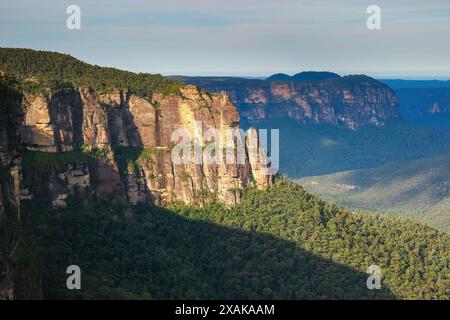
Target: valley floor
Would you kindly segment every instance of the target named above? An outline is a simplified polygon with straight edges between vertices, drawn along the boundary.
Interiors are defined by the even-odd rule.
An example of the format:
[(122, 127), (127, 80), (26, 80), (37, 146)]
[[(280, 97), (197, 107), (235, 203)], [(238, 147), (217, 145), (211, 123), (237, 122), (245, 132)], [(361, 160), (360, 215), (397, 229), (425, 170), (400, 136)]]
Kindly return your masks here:
[(450, 154), (445, 154), (424, 159), (409, 161), (396, 162), (370, 169), (346, 171), (325, 175), (302, 178), (295, 180), (309, 191), (337, 204), (348, 208), (371, 211), (418, 220), (443, 231), (450, 232)]

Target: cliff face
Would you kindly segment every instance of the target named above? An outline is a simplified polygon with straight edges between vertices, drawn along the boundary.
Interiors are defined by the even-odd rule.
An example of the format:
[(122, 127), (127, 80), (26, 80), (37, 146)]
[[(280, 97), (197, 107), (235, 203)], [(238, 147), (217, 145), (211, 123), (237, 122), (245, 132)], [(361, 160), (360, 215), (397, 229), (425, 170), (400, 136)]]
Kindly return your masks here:
[(17, 224), (20, 219), (20, 168), (19, 145), (19, 136), (17, 128), (21, 118), (20, 101), (20, 93), (14, 89), (0, 70), (0, 172), (0, 278), (0, 300), (5, 300), (14, 299), (15, 295), (15, 287), (14, 282), (15, 272), (9, 258), (13, 253), (10, 244), (6, 239), (15, 239), (9, 226)]
[(400, 104), (400, 109), (402, 113), (408, 116), (419, 117), (424, 115), (441, 114), (450, 114), (450, 88), (400, 88), (396, 90), (396, 92), (399, 98)]
[[(170, 201), (203, 204), (215, 198), (228, 204), (239, 202), (240, 190), (246, 186), (254, 185), (262, 188), (272, 183), (272, 177), (260, 174), (260, 167), (248, 163), (240, 164), (173, 164), (171, 157), (171, 150), (174, 144), (171, 140), (171, 133), (178, 128), (192, 128), (195, 123), (201, 122), (204, 130), (214, 128), (222, 131), (231, 128), (238, 128), (239, 116), (234, 106), (224, 94), (210, 95), (192, 86), (182, 87), (180, 94), (154, 94), (149, 100), (125, 92), (99, 93), (87, 88), (79, 88), (73, 92), (57, 94), (47, 98), (41, 95), (25, 94), (24, 120), (21, 130), (23, 144), (28, 151), (25, 155), (25, 178), (22, 184), (22, 199), (38, 199), (51, 201), (54, 206), (65, 206), (68, 199), (83, 200), (90, 196), (101, 197), (113, 196), (133, 203), (163, 204)], [(208, 143), (200, 137), (199, 145), (204, 146)]]
[[(226, 95), (211, 95), (193, 86), (183, 86), (177, 94), (154, 94), (148, 99), (125, 92), (100, 93), (87, 87), (74, 88), (52, 94), (22, 92), (18, 83), (13, 84), (0, 72), (0, 165), (1, 172), (0, 195), (0, 299), (31, 298), (41, 298), (40, 279), (29, 262), (33, 259), (16, 261), (15, 256), (26, 247), (34, 245), (22, 239), (20, 205), (25, 200), (43, 201), (57, 207), (65, 207), (69, 201), (88, 201), (93, 198), (109, 199), (123, 203), (152, 205), (173, 202), (202, 205), (215, 200), (230, 205), (240, 201), (241, 191), (246, 185), (263, 188), (272, 184), (273, 177), (262, 173), (265, 164), (251, 164), (247, 152), (244, 162), (239, 164), (173, 163), (171, 153), (175, 142), (171, 141), (172, 133), (178, 129), (192, 130), (200, 123), (203, 130), (216, 129), (220, 132), (239, 128), (239, 117), (235, 107)], [(200, 134), (197, 142), (204, 149), (210, 141)]]
[[(14, 260), (18, 252), (33, 244), (22, 239), (20, 207), (24, 200), (44, 201), (55, 207), (65, 207), (69, 201), (88, 201), (93, 198), (107, 199), (133, 204), (162, 205), (172, 202), (200, 205), (215, 201), (231, 205), (240, 201), (241, 190), (248, 186), (263, 188), (272, 184), (273, 176), (264, 174), (262, 170), (266, 165), (250, 163), (247, 149), (243, 163), (173, 163), (171, 153), (175, 142), (171, 141), (173, 132), (179, 128), (192, 132), (196, 126), (201, 125), (203, 132), (213, 128), (223, 133), (228, 129), (239, 129), (239, 117), (235, 107), (225, 94), (211, 95), (193, 86), (184, 86), (175, 94), (155, 94), (147, 98), (120, 91), (98, 92), (88, 87), (68, 88), (53, 94), (23, 92), (21, 84), (10, 79), (0, 72), (0, 231), (0, 299), (31, 298), (41, 297), (39, 280), (31, 266)], [(199, 148), (205, 148), (210, 142), (203, 134), (197, 137)], [(238, 140), (233, 140), (232, 148), (237, 148)]]
[(371, 124), (379, 126), (384, 124), (386, 120), (398, 117), (397, 99), (394, 92), (387, 86), (371, 78), (364, 76), (347, 76), (347, 77), (327, 79), (320, 81), (282, 81), (256, 80), (229, 78), (197, 78), (183, 77), (179, 80), (200, 86), (211, 92), (225, 92), (237, 106), (242, 118), (256, 124), (260, 121), (265, 120), (288, 118), (293, 119), (302, 124), (307, 123), (318, 123), (341, 124), (350, 128)]

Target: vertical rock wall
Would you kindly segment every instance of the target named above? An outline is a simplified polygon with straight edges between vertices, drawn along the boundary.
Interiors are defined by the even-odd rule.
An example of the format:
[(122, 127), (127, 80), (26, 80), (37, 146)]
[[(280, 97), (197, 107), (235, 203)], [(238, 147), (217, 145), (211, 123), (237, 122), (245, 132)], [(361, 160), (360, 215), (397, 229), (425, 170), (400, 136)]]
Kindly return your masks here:
[(15, 271), (11, 262), (11, 257), (14, 253), (10, 239), (14, 239), (15, 236), (9, 226), (20, 223), (20, 182), (21, 178), (20, 155), (20, 145), (18, 129), (22, 118), (21, 109), (21, 94), (14, 88), (13, 83), (8, 80), (4, 74), (0, 70), (0, 300), (5, 300), (14, 299), (15, 295)]
[[(45, 161), (46, 171), (36, 167), (35, 161), (31, 161), (29, 171), (31, 175), (28, 185), (23, 185), (23, 196), (49, 200), (55, 206), (64, 206), (68, 199), (84, 199), (88, 195), (126, 199), (132, 203), (163, 204), (172, 201), (201, 204), (214, 199), (230, 204), (238, 202), (241, 188), (252, 185), (262, 188), (271, 183), (272, 177), (255, 177), (252, 165), (247, 162), (243, 164), (172, 164), (171, 149), (174, 144), (171, 140), (172, 133), (179, 128), (191, 129), (200, 122), (203, 130), (213, 128), (223, 131), (238, 128), (239, 115), (227, 96), (221, 94), (211, 95), (192, 86), (184, 86), (179, 94), (156, 94), (147, 99), (124, 92), (98, 93), (88, 88), (79, 88), (76, 92), (61, 94), (46, 98), (40, 95), (26, 95), (24, 111), (25, 117), (21, 132), (24, 146), (31, 152), (39, 152), (52, 155), (53, 161), (64, 164), (52, 167), (50, 159)], [(200, 137), (199, 143), (203, 147), (209, 142)], [(66, 156), (72, 153), (76, 156)]]

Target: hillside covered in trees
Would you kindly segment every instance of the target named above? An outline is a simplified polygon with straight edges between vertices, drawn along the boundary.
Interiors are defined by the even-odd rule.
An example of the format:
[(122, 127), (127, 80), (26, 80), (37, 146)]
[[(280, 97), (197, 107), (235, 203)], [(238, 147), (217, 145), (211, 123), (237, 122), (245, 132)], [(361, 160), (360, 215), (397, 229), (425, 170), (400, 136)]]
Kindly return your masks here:
[(89, 86), (100, 92), (106, 92), (114, 90), (129, 90), (137, 95), (148, 97), (154, 92), (170, 93), (178, 91), (179, 85), (177, 81), (169, 79), (158, 74), (139, 73), (135, 73), (118, 69), (93, 65), (83, 62), (67, 54), (63, 54), (55, 52), (39, 51), (29, 49), (7, 48), (0, 48), (0, 69), (10, 76), (17, 78), (23, 85), (27, 91), (41, 91), (49, 89), (53, 92), (64, 90), (72, 90), (74, 86)]
[[(80, 299), (105, 298), (174, 299), (448, 299), (450, 295), (449, 268), (450, 236), (420, 224), (341, 209), (305, 192), (300, 186), (281, 179), (276, 185), (262, 191), (250, 188), (245, 189), (241, 202), (230, 207), (217, 203), (198, 208), (173, 203), (166, 208), (145, 204), (135, 206), (120, 200), (114, 192), (107, 198), (85, 197), (67, 200), (68, 208), (50, 209), (48, 201), (26, 198), (16, 203), (19, 214), (7, 209), (1, 221), (4, 232), (0, 233), (0, 253), (17, 272), (17, 298)], [(390, 161), (420, 158), (450, 150), (448, 136), (430, 131), (413, 132), (407, 123), (387, 123), (385, 128), (362, 128), (355, 131), (327, 125), (283, 126), (281, 152), (282, 170), (292, 177), (332, 172), (354, 168), (370, 168)], [(17, 104), (19, 91), (49, 91), (74, 90), (76, 86), (90, 86), (99, 92), (118, 90), (129, 90), (139, 96), (149, 97), (154, 92), (171, 93), (179, 90), (179, 82), (157, 75), (141, 74), (89, 65), (66, 55), (22, 49), (0, 49), (0, 69), (6, 72), (14, 90), (5, 87), (4, 95), (14, 98), (4, 107), (6, 115)], [(12, 129), (3, 135), (8, 142), (2, 150), (15, 149), (23, 155), (22, 160), (24, 178), (41, 167), (52, 166), (57, 173), (67, 168), (67, 162), (98, 160), (102, 153), (66, 152), (49, 153), (23, 152)], [(82, 291), (70, 291), (66, 289), (67, 265), (80, 265), (82, 272)], [(374, 264), (382, 269), (382, 290), (369, 290), (365, 284), (369, 275), (365, 271)], [(119, 167), (129, 166), (130, 149), (117, 148)], [(10, 175), (2, 168), (2, 190), (13, 196)], [(2, 123), (12, 125), (12, 116), (3, 117)], [(104, 117), (111, 117), (112, 107)]]
[[(393, 121), (388, 121), (384, 127), (365, 126), (355, 130), (329, 125), (305, 125), (301, 126), (289, 120), (281, 120), (261, 123), (257, 128), (280, 129), (280, 171), (291, 179), (335, 173), (343, 171), (372, 168), (387, 164), (392, 162), (421, 159), (450, 152), (450, 135), (434, 129), (426, 128), (421, 128), (400, 119)], [(242, 120), (241, 125), (245, 128), (249, 125)]]
[[(393, 218), (351, 212), (329, 204), (307, 193), (299, 186), (281, 179), (277, 184), (265, 191), (247, 189), (241, 203), (230, 208), (216, 203), (200, 209), (174, 205), (170, 210), (156, 207), (137, 206), (129, 210), (116, 203), (71, 204), (68, 208), (50, 212), (45, 205), (30, 203), (24, 207), (27, 222), (23, 228), (32, 230), (33, 245), (27, 250), (40, 257), (32, 263), (43, 278), (44, 298), (76, 298), (209, 299), (375, 299), (448, 299), (450, 295), (449, 262), (450, 258), (450, 237), (426, 226)], [(66, 267), (72, 264), (80, 265), (83, 275), (81, 291), (66, 289)], [(368, 290), (366, 269), (372, 265), (378, 265), (382, 271), (382, 290)]]
[(376, 168), (339, 172), (333, 174), (309, 177), (296, 180), (311, 193), (319, 195), (327, 200), (340, 205), (358, 210), (367, 210), (387, 214), (415, 219), (443, 231), (450, 232), (450, 155), (446, 154), (418, 160), (394, 162)]

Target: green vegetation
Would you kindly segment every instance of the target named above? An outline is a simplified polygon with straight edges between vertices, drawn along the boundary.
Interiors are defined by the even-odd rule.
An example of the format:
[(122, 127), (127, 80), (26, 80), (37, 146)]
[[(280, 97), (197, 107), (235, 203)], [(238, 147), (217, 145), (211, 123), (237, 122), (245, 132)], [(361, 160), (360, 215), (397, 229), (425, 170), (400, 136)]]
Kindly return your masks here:
[(114, 151), (116, 159), (120, 169), (124, 171), (125, 167), (129, 171), (141, 170), (143, 162), (148, 165), (155, 163), (155, 156), (164, 152), (165, 152), (165, 149), (152, 147), (117, 147)]
[(150, 97), (154, 92), (169, 93), (177, 93), (180, 86), (178, 82), (156, 74), (141, 73), (137, 74), (132, 72), (111, 68), (102, 67), (91, 65), (76, 59), (70, 55), (44, 51), (37, 51), (29, 49), (0, 48), (0, 70), (4, 70), (7, 74), (16, 78), (23, 83), (25, 90), (34, 92), (37, 91), (45, 93), (49, 89), (52, 93), (59, 92), (64, 92), (74, 90), (74, 86), (89, 86), (100, 92), (109, 92), (115, 90), (129, 90), (133, 93), (145, 97)]
[(107, 159), (108, 155), (106, 150), (98, 149), (92, 149), (94, 150), (87, 151), (83, 151), (83, 153), (88, 154), (91, 159), (98, 160), (103, 160)]
[(40, 270), (35, 262), (40, 260), (35, 246), (36, 240), (28, 224), (26, 227), (18, 221), (18, 209), (9, 203), (5, 203), (4, 211), (2, 213), (0, 224), (0, 260), (3, 258), (14, 267), (16, 275), (16, 298), (21, 299), (42, 299), (41, 277)]
[(450, 135), (431, 129), (420, 128), (400, 120), (387, 123), (384, 127), (367, 126), (355, 130), (329, 125), (306, 125), (300, 126), (292, 121), (272, 121), (268, 124), (262, 123), (257, 126), (260, 128), (280, 128), (280, 171), (292, 179), (333, 173), (343, 171), (377, 167), (390, 162), (419, 159), (450, 152)]
[(141, 154), (143, 150), (142, 148), (132, 147), (117, 147), (115, 150), (115, 156), (119, 167), (121, 171), (133, 171), (136, 169), (140, 170), (141, 166), (140, 159)]
[[(411, 222), (359, 213), (355, 214), (326, 203), (304, 191), (300, 186), (282, 180), (266, 191), (247, 189), (240, 204), (230, 208), (216, 204), (196, 209), (183, 206), (167, 209), (139, 206), (133, 208), (133, 217), (123, 213), (128, 211), (118, 203), (98, 202), (86, 208), (75, 202), (56, 213), (34, 203), (24, 209), (33, 231), (41, 259), (35, 263), (43, 270), (44, 297), (49, 298), (112, 298), (195, 299), (200, 298), (247, 299), (403, 298), (448, 299), (450, 295), (449, 275), (450, 237), (431, 228)], [(83, 274), (81, 291), (70, 291), (65, 288), (67, 267), (70, 263), (80, 265)], [(380, 266), (383, 273), (382, 290), (368, 290), (366, 268), (374, 264)]]
[[(399, 104), (399, 111), (406, 120), (421, 127), (434, 127), (446, 132), (450, 133), (450, 81), (405, 81), (397, 80), (401, 83), (397, 84), (401, 86), (404, 81), (406, 85), (411, 85), (411, 87), (401, 87), (395, 89)], [(394, 87), (396, 81), (392, 79)], [(391, 86), (391, 81), (388, 82)]]
[(318, 85), (325, 86), (335, 86), (358, 87), (369, 84), (376, 86), (388, 86), (366, 75), (350, 75), (341, 77), (337, 74), (330, 72), (301, 72), (291, 77), (285, 74), (276, 74), (265, 79), (254, 79), (234, 77), (205, 76), (201, 77), (177, 76), (171, 76), (170, 78), (184, 83), (193, 84), (212, 92), (219, 92), (225, 89), (238, 88), (238, 87), (253, 88), (265, 88), (270, 89), (273, 81), (309, 82), (313, 82)]
[(345, 207), (375, 211), (386, 214), (406, 217), (419, 220), (444, 231), (450, 232), (450, 154), (424, 159), (392, 163), (377, 168), (342, 172), (328, 175), (312, 177), (296, 180), (309, 191)]
[(8, 79), (0, 77), (0, 128), (4, 135), (0, 144), (6, 146), (11, 150), (16, 148), (19, 143), (19, 139), (14, 128), (14, 121), (17, 121), (19, 119), (14, 119), (19, 112), (18, 111), (21, 106), (22, 100), (22, 93), (18, 90), (19, 84), (13, 79)]
[(204, 206), (208, 204), (214, 204), (219, 202), (218, 200), (217, 193), (213, 192), (208, 189), (202, 189), (194, 191), (193, 204), (194, 205), (198, 207), (200, 207)]
[[(14, 165), (13, 159), (18, 155), (20, 142), (16, 127), (16, 123), (21, 120), (18, 116), (22, 100), (22, 96), (20, 92), (18, 83), (13, 79), (0, 77), (0, 152), (1, 156), (0, 171), (0, 264), (7, 263), (14, 267), (16, 278), (16, 296), (19, 298), (40, 298), (40, 291), (39, 275), (36, 268), (33, 267), (33, 263), (36, 259), (36, 252), (27, 244), (32, 242), (32, 233), (27, 233), (19, 222), (21, 214), (20, 210), (15, 203), (14, 190), (14, 179), (11, 174), (11, 170)], [(0, 279), (4, 276), (2, 269)]]
[[(89, 196), (82, 202), (70, 202), (67, 208), (50, 210), (47, 203), (22, 201), (23, 224), (16, 223), (17, 208), (7, 207), (1, 221), (0, 254), (13, 263), (21, 277), (19, 293), (38, 289), (37, 274), (41, 274), (44, 296), (50, 299), (91, 298), (125, 299), (315, 299), (397, 298), (410, 299), (450, 299), (450, 236), (418, 223), (362, 213), (354, 213), (327, 203), (306, 192), (299, 186), (281, 179), (276, 185), (264, 191), (244, 189), (242, 202), (230, 208), (216, 203), (216, 195), (207, 190), (194, 193), (194, 202), (205, 205), (202, 209), (173, 204), (170, 209), (145, 206), (129, 207), (119, 201), (99, 201)], [(422, 158), (450, 150), (450, 136), (431, 130), (421, 130), (400, 121), (387, 124), (385, 128), (366, 127), (355, 131), (331, 126), (302, 126), (271, 123), (276, 128), (283, 128), (280, 138), (282, 170), (294, 177), (373, 167), (394, 161)], [(89, 65), (66, 55), (22, 49), (0, 49), (0, 67), (31, 91), (71, 92), (78, 85), (90, 86), (99, 91), (128, 90), (148, 98), (153, 92), (178, 93), (179, 83), (158, 75), (140, 74)], [(107, 155), (105, 150), (91, 150), (85, 145), (78, 152), (50, 153), (25, 151), (22, 156), (25, 181), (34, 173), (44, 180), (49, 171), (63, 172), (70, 163), (104, 159)], [(152, 164), (156, 155), (167, 151), (155, 148), (120, 147), (113, 150), (120, 170), (138, 171), (144, 163)], [(419, 175), (418, 180), (431, 184), (428, 195), (445, 197), (448, 193), (448, 184), (441, 184), (449, 169), (433, 162), (434, 176)], [(398, 188), (397, 178), (422, 170), (420, 166), (412, 168), (390, 167), (391, 186), (376, 185), (381, 197), (387, 197), (388, 187)], [(66, 287), (66, 267), (73, 263), (82, 268), (82, 291), (69, 291)], [(379, 265), (383, 271), (382, 290), (368, 290), (366, 269), (371, 265)], [(0, 82), (0, 94), (16, 99), (19, 91), (7, 89)], [(349, 86), (362, 80), (354, 77), (328, 81), (346, 81)], [(423, 184), (401, 190), (414, 195)], [(3, 118), (1, 113), (0, 125), (8, 125), (11, 119)], [(2, 172), (2, 185), (10, 177)], [(360, 183), (370, 187), (370, 182), (362, 179)], [(190, 179), (184, 172), (180, 179)], [(242, 190), (229, 189), (236, 193)]]
[(332, 72), (327, 72), (321, 71), (323, 72), (311, 71), (305, 71), (296, 74), (292, 76), (292, 80), (299, 81), (320, 81), (328, 79), (338, 79), (341, 77), (337, 74)]
[(66, 165), (81, 162), (87, 162), (90, 160), (99, 160), (107, 158), (107, 150), (94, 149), (90, 150), (83, 147), (80, 151), (77, 150), (69, 152), (55, 152), (57, 153), (50, 152), (34, 151), (24, 150), (22, 153), (22, 160), (24, 169), (37, 170), (46, 172), (49, 170), (54, 170), (58, 173), (66, 172)]
[(187, 182), (191, 179), (191, 175), (187, 172), (185, 171), (180, 174), (180, 179), (185, 182)]
[(180, 89), (181, 85), (177, 83), (172, 83), (174, 84), (170, 84), (163, 88), (162, 93), (166, 95), (173, 94), (178, 94)]
[(91, 183), (95, 185), (95, 166), (92, 165), (97, 161), (107, 159), (107, 151), (98, 149), (89, 149), (84, 146), (82, 146), (81, 150), (77, 150), (70, 152), (55, 152), (57, 153), (24, 150), (21, 155), (22, 157), (23, 179), (24, 185), (29, 186), (37, 179), (47, 179), (50, 173), (54, 172), (58, 174), (67, 171), (67, 166), (70, 165), (82, 163), (86, 163), (90, 167), (91, 179), (92, 177)]
[(47, 171), (52, 169), (59, 173), (66, 171), (66, 165), (71, 163), (87, 161), (89, 156), (89, 153), (79, 151), (67, 152), (61, 152), (55, 153), (36, 151), (24, 151), (22, 154), (23, 167), (32, 170)]
[(219, 92), (222, 90), (208, 90), (211, 88), (219, 88), (215, 86), (220, 86), (220, 88), (224, 88), (225, 86), (230, 88), (237, 87), (249, 87), (260, 86), (270, 88), (270, 81), (268, 81), (257, 79), (251, 79), (231, 77), (199, 77), (177, 76), (171, 76), (170, 78), (174, 80), (182, 82), (188, 84), (192, 84), (204, 89), (206, 88), (208, 92)]

